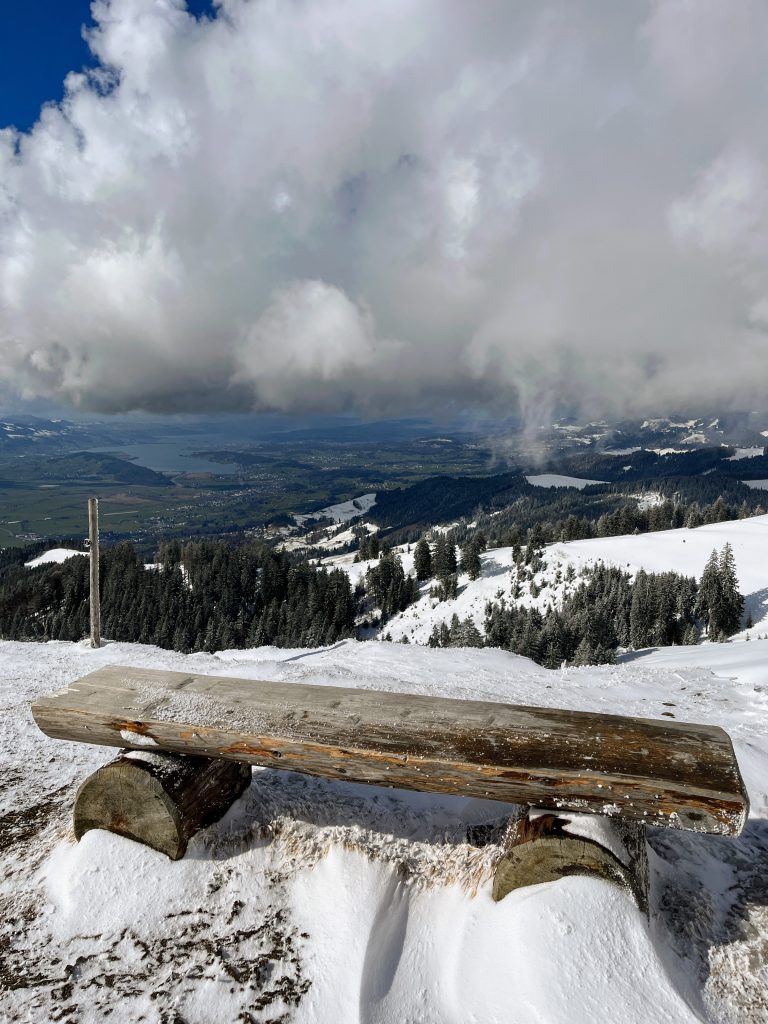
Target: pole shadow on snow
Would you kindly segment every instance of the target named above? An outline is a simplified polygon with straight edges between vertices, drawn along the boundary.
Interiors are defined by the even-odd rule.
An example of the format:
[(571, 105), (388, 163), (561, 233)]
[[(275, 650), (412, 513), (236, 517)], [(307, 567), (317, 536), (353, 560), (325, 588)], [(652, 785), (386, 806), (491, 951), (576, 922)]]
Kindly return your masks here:
[(280, 664), (292, 662), (323, 654), (329, 653), (345, 646), (348, 641), (343, 640), (330, 647), (326, 647), (319, 650), (313, 650), (297, 655), (281, 659), (275, 663)]

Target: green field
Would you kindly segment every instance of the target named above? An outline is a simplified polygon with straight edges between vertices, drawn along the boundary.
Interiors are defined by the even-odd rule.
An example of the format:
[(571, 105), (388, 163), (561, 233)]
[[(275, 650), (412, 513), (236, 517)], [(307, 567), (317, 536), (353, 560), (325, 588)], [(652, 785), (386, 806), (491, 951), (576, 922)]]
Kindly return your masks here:
[(237, 467), (231, 475), (159, 473), (110, 453), (81, 452), (46, 455), (27, 454), (0, 460), (0, 546), (18, 546), (44, 538), (84, 538), (87, 528), (87, 499), (92, 496), (100, 498), (100, 522), (104, 538), (152, 538), (205, 533), (218, 534), (260, 526), (281, 514), (304, 513), (364, 493), (419, 481), (436, 473), (464, 474), (489, 472), (489, 453), (481, 447), (464, 441), (410, 439), (398, 441), (356, 443), (303, 440), (204, 451), (200, 454)]

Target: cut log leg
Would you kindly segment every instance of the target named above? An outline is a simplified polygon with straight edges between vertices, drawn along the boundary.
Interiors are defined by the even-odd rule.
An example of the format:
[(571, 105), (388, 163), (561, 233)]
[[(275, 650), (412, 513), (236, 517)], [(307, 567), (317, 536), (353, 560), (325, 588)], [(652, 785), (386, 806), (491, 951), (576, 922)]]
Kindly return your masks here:
[(574, 875), (596, 876), (619, 886), (632, 896), (641, 911), (647, 914), (648, 880), (648, 862), (644, 825), (617, 817), (569, 814), (561, 816), (532, 810), (511, 820), (502, 842), (502, 854), (495, 868), (492, 896), (496, 902), (515, 889)]
[(135, 840), (166, 854), (174, 861), (184, 856), (189, 839), (200, 829), (219, 819), (248, 786), (251, 778), (251, 766), (228, 760), (143, 752), (124, 752), (115, 760), (99, 769), (82, 783), (76, 796), (74, 812), (74, 831), (78, 840), (90, 829), (101, 828)]

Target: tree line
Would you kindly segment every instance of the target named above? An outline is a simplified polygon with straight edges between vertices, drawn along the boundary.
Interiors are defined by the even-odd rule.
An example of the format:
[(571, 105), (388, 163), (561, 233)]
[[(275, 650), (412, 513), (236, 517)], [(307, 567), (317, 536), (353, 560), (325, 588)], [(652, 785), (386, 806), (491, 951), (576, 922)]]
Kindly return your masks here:
[(653, 504), (641, 505), (636, 499), (624, 500), (616, 507), (588, 515), (570, 514), (561, 518), (538, 517), (528, 506), (528, 499), (521, 499), (509, 508), (490, 514), (478, 512), (473, 516), (471, 525), (462, 523), (453, 529), (456, 541), (463, 544), (476, 532), (480, 532), (489, 548), (531, 544), (536, 545), (585, 539), (662, 531), (684, 527), (691, 528), (765, 514), (765, 510), (756, 498), (752, 503), (729, 504), (721, 494), (709, 504), (701, 505), (696, 501), (687, 502), (679, 497), (667, 497)]
[[(298, 560), (259, 544), (234, 545), (221, 541), (170, 542), (161, 546), (155, 566), (147, 568), (130, 542), (104, 549), (100, 558), (102, 633), (111, 639), (149, 644), (185, 652), (264, 646), (316, 647), (358, 634), (358, 626), (380, 626), (420, 597), (419, 583), (434, 581), (429, 593), (441, 600), (457, 595), (459, 571), (474, 579), (480, 575), (485, 536), (476, 530), (458, 551), (452, 533), (440, 531), (431, 544), (423, 537), (414, 549), (414, 576), (405, 572), (400, 557), (384, 545), (353, 591), (347, 573)], [(700, 581), (673, 573), (649, 574), (640, 570), (633, 579), (621, 569), (601, 564), (583, 570), (578, 580), (572, 566), (553, 575), (555, 585), (565, 582), (560, 607), (532, 608), (521, 603), (525, 585), (534, 600), (542, 592), (536, 576), (546, 568), (539, 530), (527, 546), (514, 546), (512, 603), (503, 599), (487, 604), (483, 633), (470, 620), (453, 619), (434, 628), (430, 646), (493, 646), (519, 653), (548, 666), (610, 662), (618, 649), (696, 643), (702, 636), (721, 641), (739, 629), (744, 610), (730, 545), (712, 553)], [(78, 640), (88, 633), (88, 558), (78, 557), (28, 570), (23, 565), (30, 552), (10, 551), (0, 553), (0, 635), (3, 639)]]
[[(102, 634), (114, 640), (144, 643), (185, 652), (270, 645), (308, 647), (324, 645), (355, 634), (356, 601), (344, 570), (319, 568), (306, 562), (292, 562), (287, 556), (259, 545), (234, 546), (220, 541), (196, 541), (183, 545), (176, 541), (161, 546), (157, 567), (147, 569), (130, 542), (103, 549), (100, 557)], [(88, 633), (89, 613), (88, 558), (74, 557), (62, 563), (26, 570), (22, 562), (11, 562), (0, 571), (0, 634), (5, 639), (78, 640)]]

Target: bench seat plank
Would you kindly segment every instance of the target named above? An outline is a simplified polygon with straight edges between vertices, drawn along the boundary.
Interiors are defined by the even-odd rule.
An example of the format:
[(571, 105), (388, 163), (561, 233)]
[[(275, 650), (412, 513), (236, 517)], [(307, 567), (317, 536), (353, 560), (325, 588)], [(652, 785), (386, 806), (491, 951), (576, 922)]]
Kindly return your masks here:
[(652, 824), (723, 834), (739, 834), (747, 817), (748, 801), (729, 736), (717, 727), (479, 701), (305, 684), (250, 680), (112, 666), (94, 672), (34, 704), (31, 711), (41, 731), (56, 738), (137, 749), (149, 749), (234, 760), (332, 778), (425, 791), (435, 791), (571, 811), (619, 815)]

